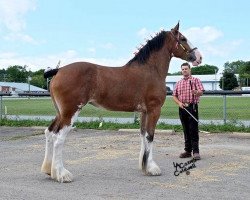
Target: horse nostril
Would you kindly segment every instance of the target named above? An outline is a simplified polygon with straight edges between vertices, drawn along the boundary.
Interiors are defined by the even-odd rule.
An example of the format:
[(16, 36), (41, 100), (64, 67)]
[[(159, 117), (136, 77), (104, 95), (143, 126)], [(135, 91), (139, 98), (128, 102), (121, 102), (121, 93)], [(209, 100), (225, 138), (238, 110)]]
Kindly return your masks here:
[(196, 59), (196, 57), (194, 53), (190, 53), (188, 56), (188, 60), (191, 62), (195, 61)]

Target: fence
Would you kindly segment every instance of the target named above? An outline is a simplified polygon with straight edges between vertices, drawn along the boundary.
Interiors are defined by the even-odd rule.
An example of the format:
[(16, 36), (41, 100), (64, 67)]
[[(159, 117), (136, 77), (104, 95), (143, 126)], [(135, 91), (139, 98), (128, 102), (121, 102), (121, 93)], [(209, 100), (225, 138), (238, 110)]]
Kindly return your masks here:
[[(212, 123), (217, 124), (224, 124), (231, 122), (238, 124), (242, 124), (246, 126), (250, 126), (250, 91), (205, 91), (203, 96), (201, 97), (201, 101), (199, 105), (199, 110), (200, 122), (208, 124)], [(32, 119), (51, 120), (54, 118), (55, 112), (51, 107), (51, 112), (42, 110), (41, 106), (45, 101), (50, 102), (52, 108), (51, 100), (47, 98), (51, 95), (48, 93), (21, 93), (16, 97), (7, 98), (13, 95), (9, 93), (0, 93), (0, 120), (4, 117), (8, 119)], [(118, 123), (132, 123), (137, 120), (139, 114), (135, 113), (113, 112), (102, 111), (102, 110), (95, 108), (89, 108), (87, 107), (77, 120), (82, 121), (108, 121)], [(159, 122), (170, 124), (180, 124), (177, 106), (172, 99), (172, 92), (168, 91), (165, 104), (162, 109), (162, 113)], [(28, 110), (27, 107), (33, 109), (32, 113), (27, 113), (24, 109)], [(32, 105), (38, 98), (36, 97), (40, 97), (37, 105)], [(15, 111), (12, 107), (18, 107)], [(22, 103), (20, 99), (23, 99)]]

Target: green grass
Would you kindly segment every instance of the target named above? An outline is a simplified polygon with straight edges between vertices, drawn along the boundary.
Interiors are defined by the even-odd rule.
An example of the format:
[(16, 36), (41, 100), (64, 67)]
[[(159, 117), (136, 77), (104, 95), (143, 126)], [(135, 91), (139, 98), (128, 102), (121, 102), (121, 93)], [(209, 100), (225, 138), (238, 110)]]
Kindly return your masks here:
[[(33, 98), (29, 98), (31, 99), (4, 99), (3, 102), (3, 107), (7, 106), (7, 114), (10, 115), (44, 115), (44, 116), (48, 115), (52, 115), (52, 116), (56, 114), (56, 111), (52, 102), (51, 99), (45, 98), (44, 99), (40, 98), (39, 99)], [(118, 112), (108, 111), (103, 109), (97, 108), (91, 105), (87, 104), (82, 110), (79, 116), (94, 117), (104, 117), (102, 116), (109, 117), (133, 117), (133, 113), (125, 112)]]
[[(103, 123), (103, 127), (99, 127), (100, 122), (96, 121), (92, 121), (94, 122), (77, 122), (74, 124), (77, 128), (82, 129), (89, 129), (108, 130), (129, 129), (139, 129), (140, 125), (138, 124), (129, 124), (109, 123), (111, 122)], [(249, 132), (250, 134), (250, 127), (238, 126), (234, 125), (236, 124), (228, 123), (230, 124), (222, 125), (215, 125), (211, 124), (204, 126), (199, 126), (200, 131), (201, 130), (206, 131), (213, 133), (230, 132)], [(44, 121), (23, 120), (10, 120), (4, 119), (0, 121), (0, 126), (21, 127), (41, 126), (45, 126), (45, 127), (49, 126), (50, 122), (48, 121)], [(171, 125), (161, 123), (157, 125), (157, 129), (170, 130), (168, 129), (173, 130), (177, 132), (182, 132), (182, 129), (181, 125)], [(13, 138), (13, 140), (16, 139), (20, 139), (18, 138)]]
[[(51, 100), (48, 98), (32, 98), (28, 99), (3, 99), (3, 108), (7, 107), (7, 115), (45, 115), (55, 116), (56, 112), (53, 105)], [(250, 97), (230, 97), (230, 96), (226, 98), (227, 106), (227, 119), (234, 121), (235, 120), (250, 120)], [(209, 97), (203, 96), (199, 105), (199, 113), (200, 119), (223, 119), (223, 100), (222, 96), (218, 97)], [(80, 116), (91, 117), (133, 117), (135, 113), (123, 112), (117, 112), (109, 111), (91, 106), (92, 105), (86, 105), (80, 114)], [(178, 109), (177, 105), (173, 102), (172, 97), (168, 96), (162, 110), (161, 114), (161, 118), (178, 119)]]
[[(227, 111), (227, 119), (236, 120), (250, 120), (250, 97), (227, 97), (226, 99)], [(205, 96), (201, 98), (199, 105), (199, 115), (200, 119), (223, 119), (223, 98), (222, 96), (218, 97), (207, 97)], [(168, 97), (162, 109), (161, 113), (161, 117), (166, 118), (178, 118), (177, 106), (176, 105), (171, 98), (172, 97)]]

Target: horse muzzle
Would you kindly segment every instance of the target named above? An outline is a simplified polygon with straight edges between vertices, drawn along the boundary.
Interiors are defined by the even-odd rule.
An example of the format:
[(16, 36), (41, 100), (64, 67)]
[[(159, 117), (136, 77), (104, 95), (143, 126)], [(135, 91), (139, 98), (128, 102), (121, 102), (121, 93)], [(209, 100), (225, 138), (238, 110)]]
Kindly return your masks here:
[(187, 59), (190, 63), (191, 61), (193, 66), (197, 66), (202, 63), (202, 57), (200, 53), (197, 49), (194, 50), (188, 53)]

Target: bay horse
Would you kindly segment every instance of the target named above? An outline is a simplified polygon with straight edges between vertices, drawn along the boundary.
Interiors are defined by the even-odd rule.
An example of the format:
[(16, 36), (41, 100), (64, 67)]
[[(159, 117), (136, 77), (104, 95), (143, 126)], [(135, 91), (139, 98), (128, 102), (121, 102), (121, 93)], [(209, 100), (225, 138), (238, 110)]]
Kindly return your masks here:
[(50, 85), (50, 92), (52, 100), (57, 111), (57, 115), (50, 125), (45, 131), (46, 143), (44, 160), (41, 169), (41, 171), (51, 176), (51, 178), (59, 182), (71, 182), (73, 178), (72, 174), (63, 167), (62, 154), (65, 138), (72, 128), (75, 121), (82, 107), (89, 103), (95, 106), (115, 111), (125, 111), (132, 112), (136, 111), (141, 113), (140, 135), (141, 139), (141, 148), (139, 156), (139, 168), (147, 175), (161, 175), (161, 170), (153, 159), (153, 143), (155, 130), (157, 122), (160, 116), (161, 108), (164, 103), (166, 95), (166, 90), (165, 79), (167, 75), (171, 58), (176, 57), (191, 62), (195, 66), (199, 65), (203, 59), (197, 48), (193, 48), (186, 37), (179, 32), (179, 23), (169, 31), (162, 31), (148, 41), (128, 63), (121, 67), (110, 67), (84, 62), (78, 62), (67, 65), (61, 68), (53, 70), (44, 77), (53, 76)]

